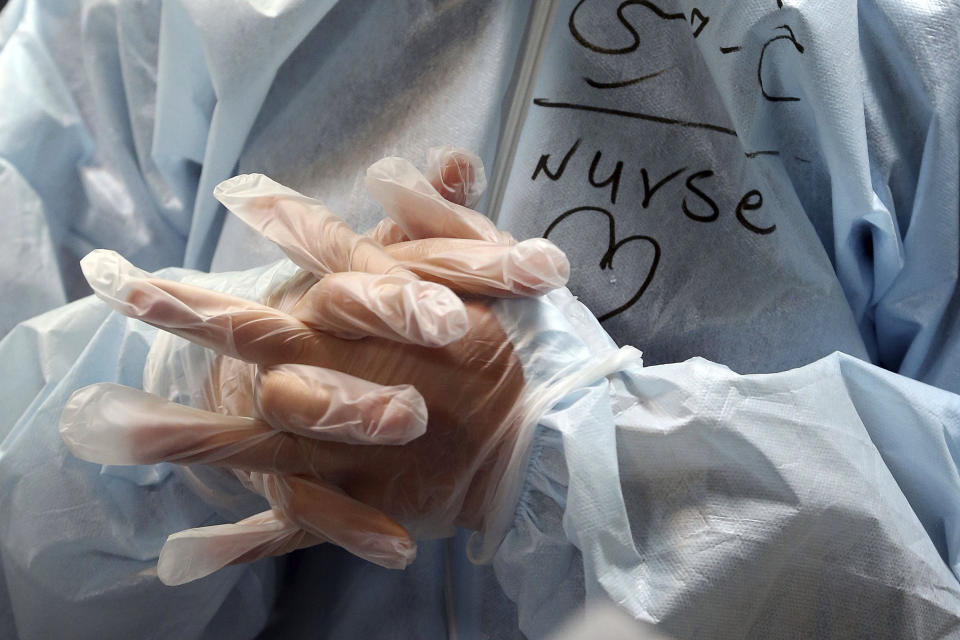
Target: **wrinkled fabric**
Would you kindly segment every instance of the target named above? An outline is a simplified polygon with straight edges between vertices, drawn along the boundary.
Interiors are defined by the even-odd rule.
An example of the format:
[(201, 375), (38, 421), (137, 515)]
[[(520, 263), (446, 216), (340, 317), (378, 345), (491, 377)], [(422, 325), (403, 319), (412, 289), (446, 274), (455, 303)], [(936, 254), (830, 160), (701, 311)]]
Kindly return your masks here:
[[(662, 250), (661, 264), (638, 303), (602, 324), (622, 344), (638, 345), (653, 364), (704, 356), (744, 373), (789, 370), (840, 350), (951, 391), (958, 391), (957, 8), (949, 4), (900, 0), (658, 4), (685, 19), (658, 22), (636, 4), (626, 10), (639, 47), (624, 54), (597, 53), (574, 44), (568, 23), (575, 1), (558, 2), (532, 98), (573, 103), (599, 96), (598, 107), (653, 114), (737, 130), (731, 135), (530, 104), (503, 201), (492, 213), (517, 238), (540, 236), (564, 212), (577, 207), (606, 208), (617, 223), (614, 243), (638, 234), (655, 238)], [(1, 329), (86, 293), (78, 258), (99, 246), (121, 252), (148, 270), (175, 264), (220, 270), (260, 265), (280, 255), (237, 221), (226, 220), (213, 200), (211, 187), (234, 172), (263, 172), (310, 195), (319, 195), (356, 228), (366, 228), (381, 216), (362, 195), (363, 167), (391, 152), (415, 158), (427, 148), (445, 142), (475, 148), (491, 167), (522, 39), (528, 3), (219, 3), (86, 2), (56, 4), (14, 0), (0, 14)], [(150, 566), (164, 534), (204, 508), (168, 466), (71, 476), (75, 500), (54, 492), (54, 476), (72, 468), (56, 441), (56, 417), (70, 390), (92, 379), (67, 375), (75, 360), (103, 373), (99, 379), (135, 384), (143, 367), (129, 348), (129, 328), (85, 301), (21, 325), (0, 346), (7, 373), (0, 403), (0, 507), (4, 574), (0, 577), (0, 636), (47, 637), (67, 623), (73, 636), (91, 620), (90, 631), (165, 629), (153, 623), (156, 603), (193, 613), (155, 582), (130, 595), (97, 593), (85, 610), (78, 576)], [(533, 489), (541, 458), (533, 457), (518, 513), (534, 514), (557, 554), (540, 556), (508, 542), (497, 562), (509, 595), (521, 604), (506, 602), (483, 568), (472, 567), (463, 555), (464, 540), (420, 545), (420, 561), (398, 574), (362, 564), (333, 548), (295, 554), (266, 633), (434, 637), (455, 628), (509, 638), (518, 618), (531, 636), (546, 630), (560, 602), (571, 612), (604, 575), (621, 575), (596, 563), (605, 541), (582, 553), (573, 516), (572, 544), (552, 522), (571, 510), (561, 474), (548, 501)], [(634, 295), (650, 272), (650, 242), (634, 239), (607, 262), (609, 232), (599, 211), (574, 214), (549, 235), (567, 251), (575, 268), (571, 288), (599, 317)], [(97, 542), (82, 525), (129, 522), (96, 504), (104, 485), (124, 487), (132, 502), (157, 487), (181, 497), (184, 507), (152, 530), (144, 517), (134, 529), (113, 529)], [(243, 637), (267, 622), (257, 597), (222, 595), (257, 577), (217, 584), (213, 601), (225, 603), (216, 619), (209, 608), (184, 621), (173, 636), (195, 637), (244, 623)], [(633, 612), (682, 633), (686, 603), (716, 612), (721, 592), (678, 587)], [(617, 20), (614, 6), (588, 1), (579, 16), (583, 36), (612, 49), (629, 47), (634, 38)], [(949, 492), (932, 482), (916, 483), (930, 503), (910, 498), (910, 506), (925, 525), (937, 518)], [(69, 562), (71, 542), (86, 573), (67, 572), (78, 584), (51, 585), (46, 579), (57, 574), (33, 547)], [(900, 565), (892, 539), (918, 532), (908, 514), (870, 539), (883, 541), (889, 568)], [(104, 601), (111, 611), (147, 610), (143, 626), (91, 617)], [(711, 564), (676, 565), (719, 579), (737, 576), (718, 549)], [(924, 528), (943, 559), (948, 560), (950, 522)], [(917, 468), (948, 477), (947, 458), (917, 452)], [(543, 154), (552, 173), (577, 139), (582, 141), (556, 182), (543, 170), (531, 180)], [(858, 379), (881, 390), (909, 384), (869, 369)], [(626, 479), (605, 477), (597, 486), (633, 502)], [(763, 192), (760, 209), (741, 209), (756, 233), (735, 216), (750, 189)], [(945, 417), (927, 391), (903, 404)], [(761, 76), (772, 101), (757, 92), (758, 56), (772, 39)], [(542, 605), (538, 579), (564, 581)], [(864, 520), (898, 512), (888, 495)], [(605, 180), (624, 161), (616, 203)], [(650, 189), (680, 167), (643, 207), (645, 168)], [(381, 602), (392, 611), (394, 626), (375, 625)], [(41, 511), (40, 530), (10, 512)], [(613, 420), (578, 401), (575, 416)], [(588, 86), (659, 74), (624, 88)], [(572, 430), (563, 443), (586, 447), (591, 436)], [(929, 567), (929, 545), (919, 537), (917, 566)], [(56, 616), (40, 600), (72, 601)], [(320, 589), (328, 608), (300, 595)], [(908, 429), (898, 437), (904, 451), (914, 451)], [(921, 606), (878, 608), (877, 617)], [(91, 520), (69, 520), (72, 510), (91, 513)], [(824, 371), (832, 381), (854, 376)]]
[(958, 399), (957, 309), (958, 243), (957, 8), (942, 3), (864, 2), (633, 3), (627, 6), (568, 0), (556, 8), (497, 221), (517, 237), (547, 236), (567, 252), (572, 265), (571, 287), (618, 342), (643, 346), (647, 365), (710, 357), (628, 371), (573, 395), (542, 420), (512, 524), (493, 558), (498, 580), (517, 605), (520, 629), (530, 637), (545, 637), (563, 615), (584, 601), (608, 599), (675, 637), (944, 637), (958, 633), (956, 544)]
[[(372, 566), (326, 544), (311, 554), (300, 552), (284, 563), (269, 561), (227, 568), (189, 587), (166, 588), (157, 578), (157, 558), (167, 536), (189, 526), (230, 522), (264, 510), (267, 502), (251, 493), (229, 473), (167, 464), (127, 467), (89, 464), (71, 455), (54, 428), (71, 392), (91, 382), (110, 381), (140, 387), (157, 329), (111, 312), (106, 304), (89, 297), (23, 323), (0, 342), (0, 355), (25, 366), (0, 392), (0, 407), (18, 417), (3, 434), (0, 458), (0, 558), (6, 590), (0, 600), (0, 630), (20, 638), (98, 638), (109, 637), (248, 638), (271, 634), (364, 635), (368, 637), (442, 637), (457, 620), (449, 618), (443, 579), (451, 558), (442, 540), (420, 544), (417, 562), (406, 571), (391, 571)], [(327, 594), (322, 607), (312, 598), (306, 603), (297, 595), (307, 583)], [(167, 269), (159, 275), (180, 280), (187, 272)], [(383, 626), (382, 612), (389, 611), (395, 625)], [(262, 270), (239, 282), (246, 287)], [(198, 399), (187, 396), (178, 399), (187, 404)], [(463, 568), (471, 576), (477, 571), (470, 565)], [(504, 601), (498, 589), (494, 602)]]
[[(39, 371), (21, 388), (39, 387), (36, 396), (4, 439), (0, 469), (0, 552), (19, 637), (72, 637), (137, 636), (155, 622), (141, 610), (160, 616), (178, 610), (160, 629), (180, 637), (254, 637), (264, 626), (275, 597), (280, 609), (271, 629), (303, 633), (312, 617), (335, 615), (335, 627), (356, 633), (367, 627), (365, 603), (346, 601), (342, 611), (335, 601), (304, 611), (289, 611), (274, 576), (275, 563), (263, 562), (226, 568), (188, 588), (164, 589), (157, 579), (157, 558), (168, 535), (192, 525), (238, 520), (263, 511), (266, 503), (230, 471), (163, 464), (128, 467), (87, 463), (72, 456), (57, 432), (48, 433), (44, 426), (49, 419), (57, 423), (69, 396), (78, 388), (102, 381), (156, 389), (145, 381), (152, 346), (163, 346), (152, 327), (107, 311), (107, 303), (87, 298), (22, 324), (0, 343), (0, 355), (15, 358), (25, 344), (36, 349), (57, 348), (56, 340), (66, 337), (75, 350), (59, 352), (52, 368)], [(591, 316), (565, 289), (540, 299), (499, 300), (492, 304), (505, 333), (517, 337), (512, 349), (523, 367), (525, 383), (537, 389), (525, 400), (520, 422), (525, 427), (502, 465), (502, 478), (492, 499), (499, 513), (489, 518), (491, 528), (508, 521), (524, 475), (525, 455), (537, 416), (570, 390), (640, 357), (634, 348), (619, 350), (605, 337), (599, 350), (580, 340), (567, 319)], [(463, 598), (473, 585), (486, 585), (485, 575), (472, 566), (456, 566), (441, 545), (426, 543), (427, 559), (414, 572), (365, 573), (385, 593), (402, 586), (442, 594), (442, 599), (408, 614), (420, 620), (416, 628), (461, 626), (471, 635), (497, 627), (515, 631), (515, 617), (505, 616), (501, 593), (485, 595), (485, 601), (493, 604), (491, 621), (478, 620), (477, 601), (466, 600), (463, 617), (449, 615), (450, 598)], [(215, 286), (229, 293), (260, 292), (295, 271), (289, 260), (265, 268), (227, 275), (209, 275), (181, 270), (163, 270), (158, 276)], [(308, 575), (293, 574), (286, 586), (317, 580), (319, 574), (333, 586), (351, 576), (319, 567)], [(163, 392), (188, 405), (203, 406), (203, 392), (175, 385)], [(100, 565), (102, 553), (123, 560), (111, 561), (91, 581), (82, 567)], [(190, 363), (190, 358), (172, 359), (163, 374), (179, 380), (174, 363)], [(452, 594), (445, 585), (454, 569), (463, 576)], [(329, 560), (329, 550), (320, 553), (332, 567), (355, 566), (352, 562)], [(472, 553), (478, 557), (489, 553), (478, 536)], [(67, 616), (44, 614), (48, 607), (72, 613)], [(408, 633), (410, 628), (389, 628), (383, 634)], [(103, 616), (103, 610), (118, 606), (118, 614)], [(9, 393), (10, 404), (16, 409), (17, 394)], [(397, 604), (411, 600), (397, 591)], [(85, 322), (75, 327), (70, 322), (78, 315)]]
[(519, 238), (546, 235), (568, 253), (574, 269), (570, 285), (619, 343), (642, 346), (650, 363), (668, 363), (701, 356), (747, 373), (779, 371), (803, 365), (838, 350), (946, 389), (960, 391), (958, 327), (960, 248), (960, 108), (958, 5), (900, 0), (781, 2), (776, 1), (613, 3), (565, 0), (558, 3), (496, 222)]
[[(47, 3), (13, 0), (0, 13), (0, 194), (5, 245), (0, 295), (18, 301), (0, 309), (0, 335), (32, 315), (90, 293), (79, 272), (79, 259), (94, 248), (113, 248), (150, 270), (173, 264), (208, 269), (216, 254), (219, 270), (265, 264), (280, 256), (276, 247), (247, 236), (243, 223), (222, 225), (223, 214), (213, 196), (213, 185), (237, 172), (235, 166), (264, 166), (269, 175), (319, 196), (360, 231), (374, 224), (383, 214), (365, 195), (363, 170), (376, 159), (396, 153), (417, 157), (439, 143), (474, 148), (491, 164), (496, 142), (493, 132), (523, 33), (528, 2), (292, 3), (69, 2)], [(467, 594), (474, 576), (481, 572), (489, 611), (511, 610), (488, 570), (462, 562), (457, 591), (444, 589), (446, 567), (464, 551), (448, 552), (444, 541), (421, 545), (419, 562), (403, 573), (367, 567), (334, 549), (299, 554), (275, 567), (310, 565), (330, 576), (329, 609), (288, 606), (301, 583), (317, 587), (313, 572), (290, 570), (270, 626), (301, 635), (321, 615), (332, 634), (436, 637), (457, 624), (464, 635), (477, 627), (479, 599)], [(54, 322), (14, 330), (4, 345), (9, 371), (0, 423), (0, 468), (6, 469), (5, 491), (30, 467), (15, 460), (21, 451), (52, 445), (55, 409), (37, 416), (35, 408), (62, 379), (68, 363), (82, 352), (90, 340), (69, 327), (95, 332), (103, 317), (68, 305)], [(0, 580), (0, 636), (43, 637), (71, 620), (34, 607), (39, 598), (22, 597), (12, 602), (8, 594), (25, 578), (6, 573)], [(264, 624), (263, 606), (212, 597), (230, 624), (209, 624), (211, 638), (240, 626), (253, 636)], [(89, 475), (85, 495), (96, 496), (106, 482), (173, 483), (169, 468), (161, 467), (111, 468), (108, 476)], [(380, 593), (377, 602), (389, 603), (396, 626), (384, 627), (349, 589), (337, 590), (355, 576), (364, 594)], [(138, 385), (141, 363), (106, 349), (98, 366)], [(133, 592), (118, 611), (132, 612), (164, 602), (167, 591)], [(66, 554), (74, 534), (67, 526), (58, 546), (56, 528), (36, 539)], [(129, 557), (124, 536), (109, 534), (99, 544), (112, 549), (106, 558)], [(135, 553), (154, 563), (168, 523)], [(176, 629), (178, 637), (201, 637), (205, 613)], [(143, 636), (151, 621), (127, 627), (122, 635)], [(70, 590), (46, 594), (47, 601), (72, 601)], [(82, 635), (83, 619), (77, 618), (68, 635)], [(8, 519), (5, 534), (29, 525)], [(365, 59), (371, 66), (358, 75), (355, 60)], [(90, 611), (105, 611), (99, 600), (89, 599)], [(133, 624), (134, 617), (122, 617), (117, 628)], [(174, 597), (168, 611), (185, 611)], [(17, 554), (29, 548), (22, 534)], [(207, 519), (210, 524), (230, 520), (224, 516)], [(47, 495), (34, 485), (26, 494)], [(505, 629), (515, 628), (515, 616), (509, 617)], [(217, 594), (231, 586), (218, 581)]]
[(218, 501), (195, 493), (188, 473), (177, 473), (168, 465), (136, 468), (135, 473), (110, 474), (109, 468), (84, 463), (68, 453), (59, 435), (45, 427), (56, 424), (66, 399), (80, 384), (110, 380), (140, 384), (144, 361), (157, 330), (114, 314), (90, 297), (22, 323), (0, 343), (0, 354), (27, 367), (34, 361), (27, 354), (42, 353), (46, 357), (3, 390), (4, 412), (18, 412), (22, 417), (5, 428), (0, 454), (0, 557), (12, 614), (2, 623), (11, 625), (19, 638), (71, 637), (80, 638), (127, 637), (254, 637), (268, 617), (276, 587), (275, 567), (268, 564), (231, 569), (192, 588), (172, 591), (156, 579), (156, 557), (167, 535), (187, 523), (220, 521), (234, 512), (262, 508), (262, 499), (252, 506), (248, 495), (220, 491)]
[[(382, 216), (364, 193), (362, 170), (379, 158), (398, 152), (417, 158), (439, 143), (471, 148), (492, 161), (500, 102), (507, 91), (528, 8), (527, 3), (419, 3), (247, 2), (202, 3), (78, 0), (50, 3), (14, 0), (0, 13), (0, 202), (4, 202), (3, 231), (10, 250), (5, 257), (1, 295), (26, 292), (24, 305), (5, 306), (0, 314), (0, 335), (30, 316), (89, 293), (77, 266), (81, 257), (97, 247), (116, 250), (149, 271), (171, 265), (207, 269), (218, 254), (217, 270), (259, 266), (280, 257), (275, 248), (246, 235), (242, 224), (224, 224), (224, 211), (212, 195), (217, 183), (235, 174), (237, 166), (263, 166), (270, 176), (322, 199), (359, 229), (371, 226)], [(38, 267), (27, 270), (13, 259), (27, 255)], [(358, 57), (371, 63), (361, 75), (355, 71)]]
[[(403, 569), (415, 559), (415, 540), (451, 537), (457, 523), (479, 523), (496, 500), (494, 478), (514, 478), (522, 457), (510, 454), (545, 408), (564, 395), (576, 375), (588, 381), (596, 374), (573, 343), (567, 349), (555, 336), (564, 334), (563, 316), (536, 296), (463, 302), (448, 288), (413, 277), (370, 239), (353, 233), (342, 221), (297, 193), (274, 194), (230, 201), (233, 212), (256, 219), (297, 263), (313, 272), (291, 269), (291, 260), (248, 272), (200, 275), (178, 283), (144, 273), (113, 252), (98, 249), (82, 259), (82, 271), (98, 297), (119, 313), (163, 329), (152, 345), (144, 369), (143, 390), (107, 382), (86, 386), (72, 394), (60, 417), (59, 432), (69, 451), (82, 460), (107, 465), (147, 465), (161, 462), (231, 467), (240, 483), (268, 499), (272, 509), (238, 523), (191, 529), (168, 537), (158, 561), (158, 578), (170, 587), (199, 579), (243, 556), (246, 562), (329, 541), (386, 568)], [(379, 341), (332, 339), (320, 323), (303, 324), (296, 311), (310, 295), (356, 267), (387, 272), (400, 288), (414, 285), (421, 293), (383, 317), (391, 326), (398, 315), (411, 321), (413, 330), (392, 331)], [(505, 246), (509, 253), (530, 244), (517, 261), (504, 259), (492, 277), (497, 293), (510, 294), (510, 282), (520, 275), (524, 291), (541, 292), (562, 287), (568, 267), (565, 256), (545, 239)], [(375, 337), (385, 326), (370, 321), (388, 295), (376, 294), (365, 307), (331, 298), (314, 298), (317, 313), (354, 312), (349, 330)], [(479, 384), (464, 384), (456, 377), (467, 368)], [(331, 442), (390, 446), (332, 447)], [(560, 358), (578, 358), (571, 364), (553, 364)], [(375, 271), (348, 274), (380, 278)], [(302, 228), (321, 225), (308, 234)]]
[(742, 375), (700, 358), (677, 364), (628, 369), (574, 393), (541, 419), (513, 519), (493, 560), (498, 579), (518, 608), (520, 629), (530, 638), (546, 637), (564, 616), (583, 602), (611, 601), (676, 638), (813, 637), (946, 638), (960, 633), (960, 527), (960, 478), (957, 453), (960, 442), (960, 396), (896, 375), (840, 353), (803, 367), (776, 374)]

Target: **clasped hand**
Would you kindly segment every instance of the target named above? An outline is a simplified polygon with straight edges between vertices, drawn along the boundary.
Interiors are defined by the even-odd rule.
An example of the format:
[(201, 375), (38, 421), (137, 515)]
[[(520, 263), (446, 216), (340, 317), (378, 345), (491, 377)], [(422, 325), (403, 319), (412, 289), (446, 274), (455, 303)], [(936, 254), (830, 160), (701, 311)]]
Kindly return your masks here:
[(448, 148), (433, 152), (426, 177), (404, 160), (388, 157), (367, 170), (367, 187), (389, 215), (369, 236), (359, 236), (320, 203), (258, 175), (242, 175), (220, 184), (214, 194), (231, 212), (279, 246), (299, 269), (254, 302), (255, 288), (237, 274), (234, 295), (152, 276), (110, 251), (96, 250), (82, 260), (83, 272), (96, 293), (120, 313), (163, 329), (151, 350), (146, 370), (156, 378), (177, 370), (177, 386), (200, 390), (202, 408), (174, 403), (168, 386), (163, 397), (107, 382), (77, 390), (63, 411), (60, 429), (64, 441), (77, 457), (103, 464), (205, 464), (228, 468), (249, 488), (265, 497), (272, 508), (237, 523), (192, 529), (169, 536), (160, 556), (157, 573), (166, 584), (181, 584), (226, 566), (329, 541), (382, 566), (402, 569), (415, 558), (415, 540), (452, 534), (454, 525), (478, 529), (490, 505), (498, 476), (512, 447), (525, 377), (510, 341), (487, 302), (492, 297), (536, 296), (565, 285), (570, 269), (564, 254), (545, 239), (517, 242), (463, 204), (475, 199), (484, 182), (479, 158)]

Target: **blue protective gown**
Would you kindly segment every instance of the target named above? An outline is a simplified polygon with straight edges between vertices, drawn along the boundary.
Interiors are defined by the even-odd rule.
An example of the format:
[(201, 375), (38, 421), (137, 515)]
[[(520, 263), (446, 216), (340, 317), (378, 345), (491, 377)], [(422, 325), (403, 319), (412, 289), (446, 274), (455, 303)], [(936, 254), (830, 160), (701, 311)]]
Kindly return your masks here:
[[(331, 546), (224, 572), (184, 588), (163, 589), (152, 572), (163, 537), (176, 529), (228, 520), (252, 506), (206, 502), (171, 468), (103, 469), (70, 458), (55, 432), (61, 404), (77, 386), (108, 379), (137, 387), (153, 330), (118, 318), (88, 298), (23, 323), (0, 342), (5, 384), (0, 393), (0, 637), (223, 637), (310, 633), (319, 637), (416, 637), (544, 635), (585, 598), (609, 599), (680, 637), (951, 635), (957, 618), (956, 444), (959, 340), (958, 9), (945, 3), (886, 0), (632, 3), (621, 11), (599, 2), (558, 2), (547, 26), (522, 128), (512, 142), (500, 135), (508, 105), (522, 92), (514, 72), (529, 47), (526, 3), (229, 3), (37, 2), (13, 0), (0, 15), (0, 223), (8, 250), (0, 256), (3, 333), (25, 318), (86, 294), (76, 263), (92, 247), (116, 248), (142, 267), (240, 268), (261, 264), (277, 254), (214, 204), (212, 186), (235, 172), (260, 171), (325, 201), (361, 229), (380, 217), (359, 186), (363, 167), (389, 152), (416, 158), (428, 146), (450, 142), (507, 160), (502, 201), (492, 214), (518, 238), (549, 233), (573, 261), (572, 287), (617, 342), (643, 348), (649, 368), (618, 371), (576, 392), (542, 418), (507, 529), (486, 534), (496, 576), (465, 561), (465, 540), (421, 544), (417, 563), (401, 574), (372, 567)], [(587, 344), (608, 345), (597, 327), (585, 321), (568, 329)]]

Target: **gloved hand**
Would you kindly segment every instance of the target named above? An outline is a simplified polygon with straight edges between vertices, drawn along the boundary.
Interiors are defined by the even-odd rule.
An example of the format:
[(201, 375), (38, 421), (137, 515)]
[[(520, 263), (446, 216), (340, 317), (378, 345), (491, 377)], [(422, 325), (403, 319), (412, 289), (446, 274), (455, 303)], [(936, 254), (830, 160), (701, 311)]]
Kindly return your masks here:
[[(415, 557), (413, 539), (449, 535), (454, 525), (478, 528), (506, 463), (530, 393), (507, 331), (485, 300), (460, 301), (437, 281), (458, 292), (494, 296), (536, 295), (564, 285), (570, 269), (563, 254), (545, 239), (515, 244), (483, 216), (445, 200), (422, 174), (403, 161), (387, 158), (368, 171), (368, 185), (393, 219), (374, 233), (387, 247), (356, 235), (320, 204), (260, 176), (239, 176), (220, 185), (215, 195), (234, 213), (276, 243), (302, 269), (277, 288), (269, 280), (285, 273), (283, 265), (254, 276), (235, 273), (232, 288), (257, 298), (258, 289), (270, 289), (262, 304), (184, 283), (155, 279), (110, 252), (94, 252), (82, 261), (84, 272), (97, 294), (116, 309), (209, 349), (190, 348), (162, 334), (154, 343), (145, 373), (145, 385), (169, 396), (200, 394), (202, 409), (180, 405), (154, 395), (111, 384), (94, 385), (75, 392), (61, 417), (61, 435), (77, 457), (105, 464), (200, 463), (232, 468), (246, 485), (268, 499), (272, 509), (237, 523), (191, 530), (170, 536), (161, 554), (157, 574), (170, 585), (196, 579), (223, 566), (329, 541), (383, 566), (403, 568)], [(469, 164), (469, 155), (447, 152), (446, 164)], [(435, 172), (449, 185), (451, 170)], [(471, 192), (453, 187), (451, 198)], [(434, 238), (439, 234), (460, 235), (457, 239)]]

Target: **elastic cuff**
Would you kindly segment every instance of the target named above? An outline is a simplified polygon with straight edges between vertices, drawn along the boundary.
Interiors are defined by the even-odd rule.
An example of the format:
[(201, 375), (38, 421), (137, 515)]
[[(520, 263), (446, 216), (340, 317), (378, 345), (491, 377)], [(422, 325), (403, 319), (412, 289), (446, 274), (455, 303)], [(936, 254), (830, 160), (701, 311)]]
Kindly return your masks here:
[(500, 476), (500, 481), (493, 493), (492, 506), (486, 513), (481, 529), (471, 535), (467, 547), (467, 553), (470, 560), (478, 564), (490, 562), (513, 522), (519, 498), (527, 482), (529, 464), (533, 453), (537, 451), (537, 444), (545, 435), (545, 428), (540, 425), (542, 416), (565, 400), (568, 395), (622, 370), (633, 364), (642, 362), (641, 352), (633, 347), (627, 346), (615, 351), (609, 351), (567, 370), (566, 375), (557, 375), (548, 387), (527, 392), (521, 417), (519, 431), (511, 454)]

